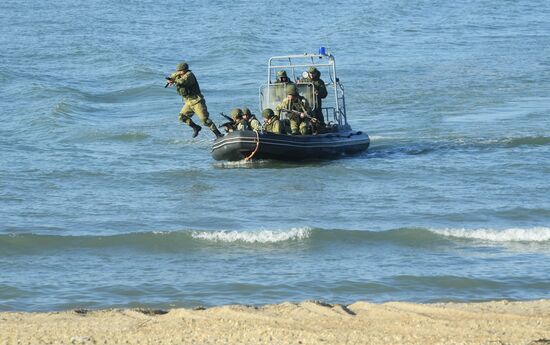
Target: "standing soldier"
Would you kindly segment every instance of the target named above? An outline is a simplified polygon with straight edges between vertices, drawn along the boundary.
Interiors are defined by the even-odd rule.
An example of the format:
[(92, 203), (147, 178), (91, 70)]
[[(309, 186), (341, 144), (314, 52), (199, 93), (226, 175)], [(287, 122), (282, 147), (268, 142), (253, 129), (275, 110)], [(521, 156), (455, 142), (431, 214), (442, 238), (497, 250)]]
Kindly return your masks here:
[(176, 72), (172, 73), (168, 79), (167, 86), (175, 84), (178, 94), (181, 95), (185, 103), (179, 114), (179, 119), (188, 125), (193, 129), (193, 133), (192, 137), (194, 138), (199, 134), (201, 127), (193, 122), (191, 118), (193, 114), (196, 114), (204, 125), (210, 128), (217, 138), (223, 137), (213, 122), (209, 119), (209, 115), (205, 101), (195, 76), (189, 69), (187, 62), (180, 62), (176, 68)]
[(314, 87), (314, 92), (316, 99), (316, 106), (314, 110), (312, 115), (316, 118), (318, 122), (318, 126), (325, 126), (324, 118), (322, 110), (322, 99), (326, 98), (328, 93), (326, 87), (325, 82), (320, 78), (321, 72), (313, 66), (308, 69), (308, 78), (303, 78), (299, 81), (304, 82), (311, 82)]
[(293, 82), (289, 79), (285, 70), (279, 70), (276, 75), (276, 79), (275, 83), (293, 84)]
[(267, 108), (262, 111), (262, 116), (264, 119), (264, 126), (263, 128), (265, 132), (277, 134), (281, 134), (281, 128), (280, 124), (279, 117), (275, 115), (272, 109), (268, 108)]
[(245, 129), (256, 131), (261, 131), (261, 125), (260, 123), (247, 107), (243, 107), (245, 108), (242, 108), (243, 115), (243, 119), (246, 121), (245, 126), (247, 128), (242, 128)]
[(296, 135), (302, 134), (303, 135), (309, 134), (309, 122), (311, 109), (306, 99), (299, 95), (295, 85), (289, 85), (287, 88), (287, 96), (276, 108), (276, 114), (280, 117), (281, 112), (286, 112), (290, 120), (291, 134)]

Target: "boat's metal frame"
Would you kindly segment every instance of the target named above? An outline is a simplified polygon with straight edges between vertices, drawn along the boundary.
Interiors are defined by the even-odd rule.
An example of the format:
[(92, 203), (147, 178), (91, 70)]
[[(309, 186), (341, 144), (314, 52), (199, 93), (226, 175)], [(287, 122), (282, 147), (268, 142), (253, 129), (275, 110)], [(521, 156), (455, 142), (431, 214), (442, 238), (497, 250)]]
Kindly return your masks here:
[[(344, 88), (336, 73), (336, 66), (334, 57), (331, 53), (319, 54), (306, 53), (299, 55), (292, 55), (276, 56), (269, 58), (267, 70), (267, 84), (260, 86), (259, 98), (259, 107), (261, 111), (266, 108), (273, 107), (273, 95), (282, 90), (282, 94), (286, 95), (286, 84), (275, 83), (273, 79), (277, 71), (284, 70), (291, 73), (293, 82), (298, 81), (296, 70), (300, 69), (304, 71), (311, 67), (315, 67), (324, 75), (328, 74), (329, 78), (326, 81), (327, 90), (332, 94), (332, 101), (327, 104), (327, 100), (322, 108), (323, 113), (327, 122), (334, 122), (342, 127), (349, 128), (347, 120)], [(297, 84), (300, 93), (305, 96), (313, 107), (319, 106), (315, 103), (316, 97), (313, 96), (313, 84), (305, 82), (301, 82)]]

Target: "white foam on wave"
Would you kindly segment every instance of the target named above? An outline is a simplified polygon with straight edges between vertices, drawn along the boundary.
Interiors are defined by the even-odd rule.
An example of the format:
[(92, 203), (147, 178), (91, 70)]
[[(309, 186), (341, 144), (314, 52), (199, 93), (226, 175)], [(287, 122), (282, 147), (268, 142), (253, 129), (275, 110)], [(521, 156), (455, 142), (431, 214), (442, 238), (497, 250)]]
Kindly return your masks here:
[(437, 234), (451, 237), (473, 239), (495, 242), (541, 242), (550, 241), (550, 228), (546, 227), (535, 227), (531, 228), (512, 228), (499, 230), (495, 229), (432, 229), (431, 231)]
[(191, 236), (196, 239), (206, 240), (220, 242), (233, 242), (256, 243), (273, 243), (282, 242), (290, 240), (300, 240), (309, 238), (311, 233), (311, 228), (292, 228), (292, 229), (284, 231), (263, 230), (255, 231), (196, 231), (192, 232)]
[(233, 168), (255, 168), (262, 165), (266, 165), (270, 163), (270, 161), (266, 160), (251, 160), (247, 161), (243, 159), (239, 161), (234, 161), (224, 162), (214, 163), (214, 166), (218, 168), (230, 169)]

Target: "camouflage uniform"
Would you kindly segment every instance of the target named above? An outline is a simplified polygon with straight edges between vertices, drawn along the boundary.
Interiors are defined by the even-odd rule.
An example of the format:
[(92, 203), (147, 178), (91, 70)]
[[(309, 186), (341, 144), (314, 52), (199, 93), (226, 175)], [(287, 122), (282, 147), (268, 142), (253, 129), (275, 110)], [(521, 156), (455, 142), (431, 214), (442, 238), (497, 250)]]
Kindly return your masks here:
[(230, 130), (230, 132), (234, 130), (243, 130), (246, 122), (243, 118), (243, 113), (241, 109), (239, 108), (234, 108), (231, 112), (231, 117), (234, 122), (234, 129)]
[[(292, 86), (287, 88), (287, 95), (292, 96), (291, 98), (287, 97), (276, 108), (276, 113), (280, 118), (281, 110), (284, 109), (291, 110), (299, 112), (308, 115), (311, 113), (311, 109), (306, 99), (298, 94), (296, 87)], [(301, 134), (303, 135), (310, 134), (309, 125), (310, 125), (309, 120), (307, 117), (302, 118), (296, 114), (287, 113), (287, 117), (290, 121), (291, 134), (296, 135)]]
[(293, 84), (293, 82), (289, 79), (285, 70), (279, 70), (276, 75), (276, 78), (275, 83), (282, 83), (289, 84)]
[(241, 110), (243, 111), (243, 117), (245, 122), (247, 123), (243, 123), (242, 129), (237, 128), (240, 130), (244, 130), (244, 129), (256, 131), (261, 131), (261, 125), (254, 115), (250, 112), (249, 108), (245, 107)]
[(303, 82), (309, 82), (313, 84), (316, 97), (316, 107), (311, 114), (318, 120), (318, 125), (325, 126), (324, 118), (322, 110), (322, 99), (326, 98), (328, 94), (324, 81), (320, 77), (321, 73), (315, 67), (311, 67), (308, 69), (309, 77), (307, 78), (301, 78), (300, 81)]
[(264, 119), (264, 126), (263, 130), (268, 133), (281, 134), (281, 128), (280, 124), (279, 117), (275, 115), (272, 109), (268, 108), (267, 108), (262, 111), (262, 116)]
[(200, 126), (196, 125), (191, 118), (195, 113), (204, 125), (209, 127), (216, 136), (217, 137), (221, 137), (222, 135), (218, 130), (215, 124), (209, 119), (209, 115), (205, 101), (195, 76), (188, 68), (188, 64), (184, 62), (177, 65), (176, 72), (171, 75), (171, 79), (176, 86), (177, 91), (184, 101), (184, 105), (179, 114), (179, 120), (192, 127), (195, 132), (193, 136), (194, 138), (200, 130)]

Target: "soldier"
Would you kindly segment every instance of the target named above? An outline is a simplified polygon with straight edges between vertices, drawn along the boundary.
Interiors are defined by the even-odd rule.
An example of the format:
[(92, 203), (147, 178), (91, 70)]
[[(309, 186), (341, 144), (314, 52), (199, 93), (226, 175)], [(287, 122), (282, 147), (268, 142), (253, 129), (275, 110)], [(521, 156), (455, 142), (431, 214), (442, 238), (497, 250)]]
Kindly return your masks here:
[(313, 111), (312, 115), (316, 118), (318, 122), (317, 125), (321, 127), (325, 126), (324, 118), (322, 110), (322, 99), (326, 98), (328, 93), (326, 87), (325, 83), (320, 77), (321, 73), (313, 66), (308, 69), (308, 77), (299, 79), (302, 82), (311, 82), (314, 87), (314, 92), (316, 99), (316, 107)]
[(289, 79), (285, 70), (280, 70), (277, 72), (275, 84), (276, 83), (293, 84), (293, 82)]
[(171, 74), (168, 80), (167, 86), (175, 84), (178, 94), (181, 95), (185, 103), (179, 114), (179, 120), (189, 125), (193, 130), (193, 139), (197, 136), (202, 128), (193, 122), (191, 118), (195, 113), (206, 127), (207, 125), (218, 138), (223, 136), (219, 131), (214, 123), (209, 119), (209, 115), (203, 95), (201, 93), (199, 85), (194, 74), (190, 71), (186, 62), (180, 62), (176, 68), (176, 72)]
[(301, 134), (303, 135), (310, 134), (310, 122), (309, 124), (311, 109), (306, 99), (299, 95), (295, 85), (289, 85), (287, 88), (287, 96), (276, 108), (276, 113), (279, 118), (282, 111), (286, 109), (286, 116), (290, 119), (291, 135), (297, 135)]
[(279, 117), (275, 115), (272, 109), (268, 108), (267, 108), (262, 111), (262, 116), (264, 119), (264, 125), (263, 129), (265, 132), (277, 134), (281, 134), (281, 128), (280, 124)]
[(241, 109), (239, 108), (234, 108), (231, 112), (231, 117), (233, 121), (233, 128), (229, 131), (239, 130), (243, 130), (245, 126), (245, 121), (243, 118), (243, 113)]
[(243, 120), (247, 122), (243, 125), (243, 129), (247, 129), (255, 131), (261, 131), (261, 125), (260, 123), (254, 115), (250, 112), (249, 108), (245, 107), (242, 109), (243, 115)]

